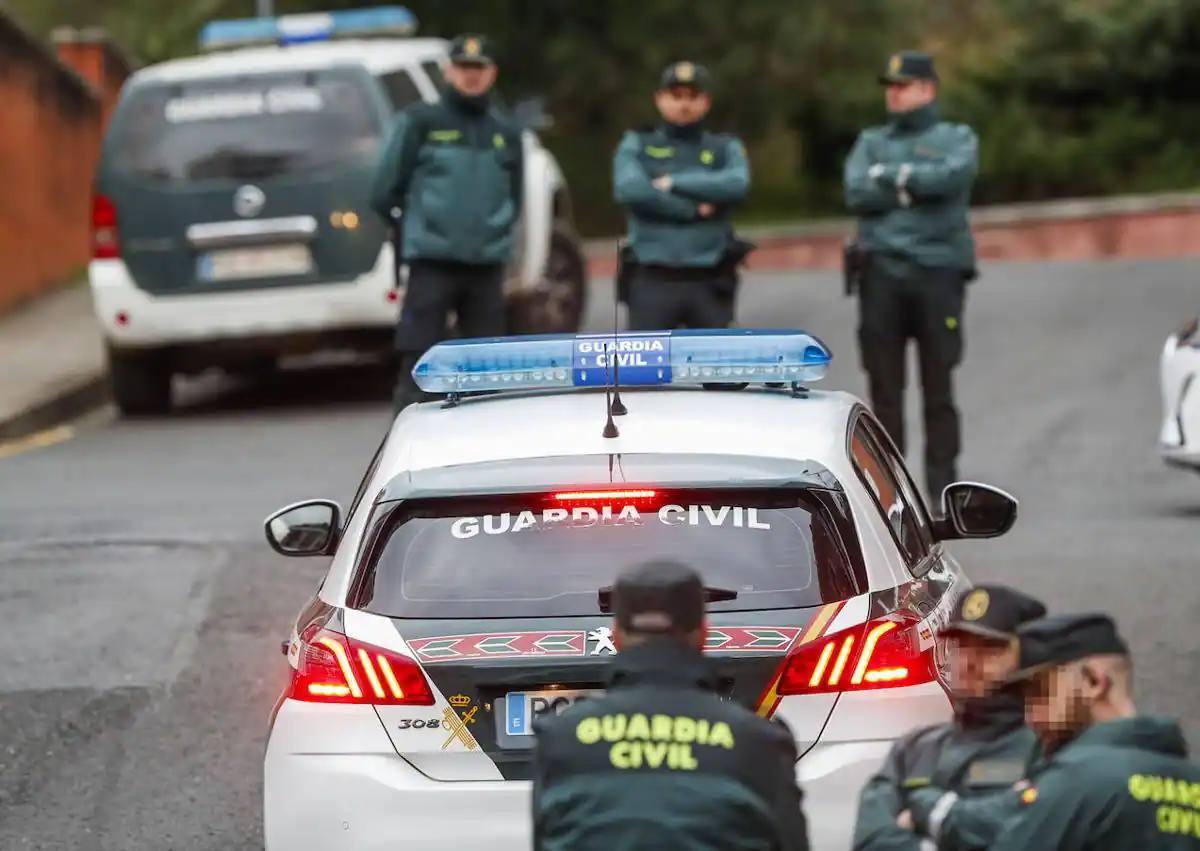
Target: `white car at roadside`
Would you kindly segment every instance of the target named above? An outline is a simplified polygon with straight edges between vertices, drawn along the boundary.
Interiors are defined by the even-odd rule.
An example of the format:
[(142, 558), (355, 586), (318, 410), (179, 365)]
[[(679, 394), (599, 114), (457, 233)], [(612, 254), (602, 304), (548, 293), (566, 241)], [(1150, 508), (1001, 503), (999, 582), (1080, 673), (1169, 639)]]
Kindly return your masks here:
[[(825, 373), (831, 355), (818, 339), (802, 332), (737, 330), (450, 341), (430, 349), (413, 372), (423, 390), (448, 396), (403, 410), (372, 461), (347, 512), (327, 499), (293, 504), (265, 522), (270, 544), (283, 555), (333, 555), (327, 575), (296, 621), (286, 649), (293, 676), (273, 715), (264, 765), (264, 829), (268, 850), (468, 848), (523, 851), (531, 846), (530, 778), (533, 719), (603, 689), (611, 643), (607, 592), (619, 569), (648, 557), (671, 557), (694, 566), (710, 587), (708, 652), (725, 695), (764, 716), (784, 719), (796, 738), (813, 848), (842, 851), (850, 845), (859, 791), (900, 735), (951, 716), (937, 631), (969, 583), (943, 541), (1003, 534), (1016, 519), (1016, 500), (999, 490), (975, 483), (954, 483), (943, 492), (943, 518), (932, 518), (897, 451), (866, 406), (852, 395), (806, 388)], [(609, 419), (608, 388), (617, 365), (626, 414)]]

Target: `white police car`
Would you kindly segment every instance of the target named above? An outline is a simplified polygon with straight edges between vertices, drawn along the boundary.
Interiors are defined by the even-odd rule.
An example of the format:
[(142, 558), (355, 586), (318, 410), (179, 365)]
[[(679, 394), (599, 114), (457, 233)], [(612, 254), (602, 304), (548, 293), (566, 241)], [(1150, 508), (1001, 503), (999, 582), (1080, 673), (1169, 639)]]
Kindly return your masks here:
[(1161, 454), (1165, 462), (1171, 465), (1200, 472), (1200, 387), (1196, 383), (1200, 370), (1200, 319), (1193, 318), (1167, 339), (1162, 353), (1160, 370), (1164, 415), (1159, 441)]
[[(932, 519), (896, 450), (865, 406), (851, 395), (804, 388), (825, 373), (831, 355), (819, 340), (800, 331), (729, 330), (447, 342), (430, 350), (413, 371), (422, 388), (448, 398), (405, 409), (378, 450), (348, 511), (322, 499), (290, 506), (266, 520), (267, 539), (283, 555), (334, 555), (327, 578), (298, 618), (287, 651), (293, 677), (274, 714), (265, 761), (264, 835), (268, 849), (529, 848), (531, 719), (603, 690), (611, 645), (607, 591), (619, 569), (648, 557), (671, 557), (696, 567), (710, 588), (708, 649), (726, 695), (761, 714), (785, 719), (795, 735), (814, 848), (848, 848), (860, 788), (901, 733), (949, 717), (935, 633), (968, 583), (942, 540), (1000, 535), (1015, 521), (1016, 502), (985, 484), (955, 483), (943, 494), (945, 519)], [(609, 419), (609, 383), (619, 377), (625, 414)]]
[[(332, 349), (375, 354), (389, 352), (400, 302), (390, 231), (368, 205), (369, 189), (393, 114), (416, 101), (436, 101), (449, 46), (441, 39), (407, 37), (415, 27), (414, 15), (399, 6), (321, 14), (210, 22), (200, 38), (207, 55), (156, 64), (138, 71), (126, 84), (107, 131), (93, 201), (93, 259), (88, 269), (95, 310), (106, 343), (114, 398), (123, 414), (165, 413), (171, 403), (172, 376), (216, 367), (258, 370), (284, 356)], [(580, 242), (574, 231), (567, 184), (554, 158), (530, 131), (524, 133), (524, 199), (516, 251), (505, 283), (512, 333), (577, 331), (584, 301), (586, 277)]]

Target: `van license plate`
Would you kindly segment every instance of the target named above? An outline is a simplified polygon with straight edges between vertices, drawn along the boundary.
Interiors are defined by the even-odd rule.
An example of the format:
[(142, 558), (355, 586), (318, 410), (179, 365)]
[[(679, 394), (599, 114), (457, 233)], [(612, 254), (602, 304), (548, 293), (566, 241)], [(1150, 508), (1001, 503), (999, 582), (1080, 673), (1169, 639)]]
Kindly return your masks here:
[(549, 714), (557, 715), (579, 700), (604, 694), (602, 690), (570, 690), (558, 689), (552, 690), (507, 693), (505, 700), (505, 734), (513, 736), (523, 736), (534, 735), (533, 724), (537, 717)]
[(218, 250), (202, 254), (197, 259), (197, 278), (206, 281), (303, 275), (312, 271), (312, 257), (309, 247), (303, 243), (271, 246)]

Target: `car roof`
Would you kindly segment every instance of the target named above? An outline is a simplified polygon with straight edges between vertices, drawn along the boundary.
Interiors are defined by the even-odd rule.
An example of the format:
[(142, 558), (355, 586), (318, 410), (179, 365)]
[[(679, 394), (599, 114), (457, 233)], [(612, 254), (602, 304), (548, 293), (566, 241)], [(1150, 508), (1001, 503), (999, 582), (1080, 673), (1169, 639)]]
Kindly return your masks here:
[(410, 39), (390, 39), (351, 39), (283, 46), (271, 45), (218, 51), (198, 56), (172, 60), (150, 66), (136, 72), (131, 82), (138, 84), (157, 82), (174, 83), (240, 73), (265, 73), (320, 69), (358, 63), (373, 73), (382, 73), (413, 64), (436, 59), (447, 54), (446, 40), (430, 38)]
[(604, 438), (605, 394), (591, 391), (549, 393), (541, 392), (464, 399), (458, 406), (445, 409), (439, 401), (409, 407), (396, 419), (379, 470), (382, 482), (408, 471), (541, 457), (647, 453), (666, 454), (735, 455), (813, 461), (842, 479), (850, 469), (845, 437), (848, 419), (860, 401), (848, 393), (812, 391), (803, 399), (782, 390), (705, 391), (697, 387), (621, 391), (629, 414), (615, 419), (620, 433), (617, 438)]

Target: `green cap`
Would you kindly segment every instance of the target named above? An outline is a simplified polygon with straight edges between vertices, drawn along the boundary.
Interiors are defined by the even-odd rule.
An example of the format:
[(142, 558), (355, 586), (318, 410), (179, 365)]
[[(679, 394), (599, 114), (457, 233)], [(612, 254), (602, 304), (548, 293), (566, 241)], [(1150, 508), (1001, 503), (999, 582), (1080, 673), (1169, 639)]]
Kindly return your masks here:
[(1032, 622), (1017, 629), (1019, 645), (1019, 666), (1017, 671), (1008, 678), (1011, 683), (1028, 679), (1047, 669), (1098, 655), (1128, 655), (1128, 648), (1118, 633), (1114, 621), (1107, 614), (1089, 614), (1052, 615)]
[(618, 624), (626, 631), (637, 633), (686, 633), (697, 629), (703, 622), (705, 610), (705, 591), (703, 583), (696, 572), (681, 563), (664, 559), (651, 561), (629, 568), (618, 577), (612, 592), (612, 607)]
[(487, 65), (494, 64), (495, 60), (489, 40), (484, 35), (467, 33), (456, 36), (451, 43), (450, 50), (450, 59), (453, 64), (470, 64)]
[(705, 67), (689, 61), (678, 61), (667, 66), (662, 73), (660, 81), (660, 89), (666, 89), (675, 86), (688, 86), (700, 91), (707, 91), (709, 83), (709, 73)]
[(879, 78), (880, 84), (904, 83), (920, 80), (938, 81), (932, 56), (927, 53), (911, 50), (905, 50), (891, 56), (886, 70)]

